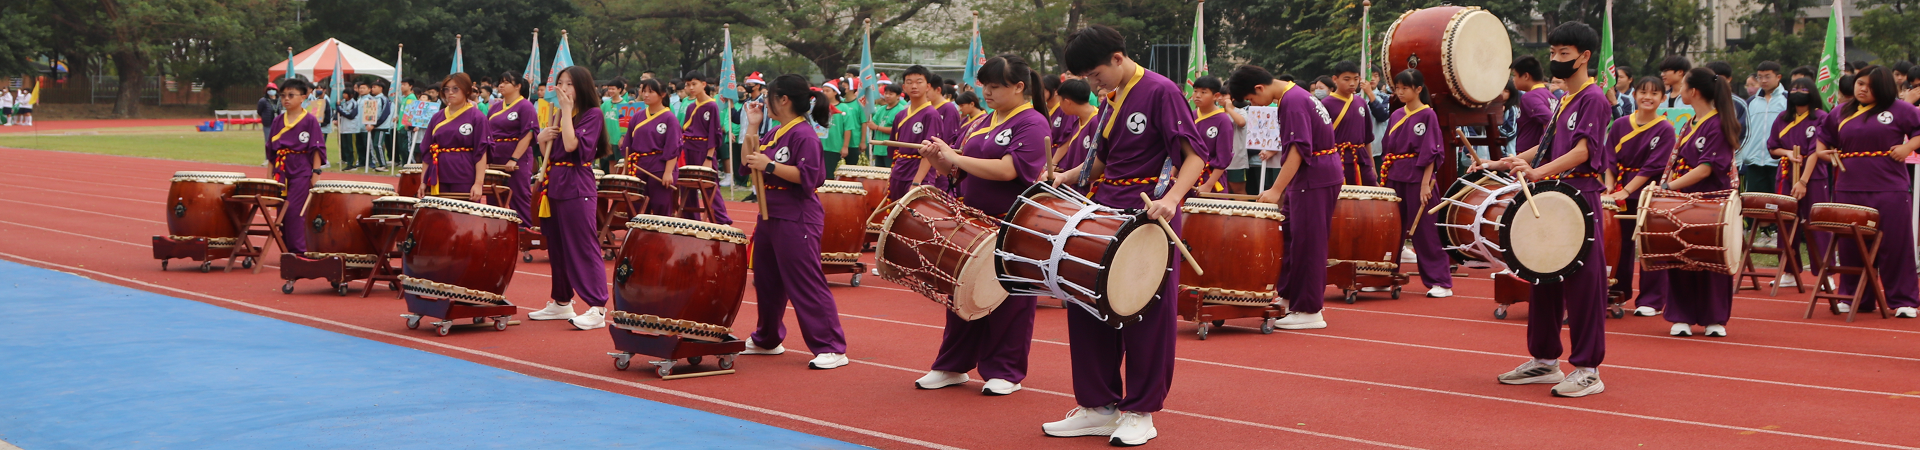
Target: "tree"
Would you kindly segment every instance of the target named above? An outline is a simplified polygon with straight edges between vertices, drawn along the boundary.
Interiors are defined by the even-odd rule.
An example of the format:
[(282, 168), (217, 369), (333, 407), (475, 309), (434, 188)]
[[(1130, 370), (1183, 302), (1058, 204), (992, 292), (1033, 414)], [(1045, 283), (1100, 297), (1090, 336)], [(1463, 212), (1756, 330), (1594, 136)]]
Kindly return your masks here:
[(193, 40), (217, 40), (247, 32), (240, 16), (221, 2), (214, 0), (40, 0), (39, 5), (61, 38), (74, 40), (87, 49), (111, 57), (120, 85), (114, 109), (116, 117), (138, 116), (138, 103), (146, 76), (169, 50), (181, 42)]
[(1857, 4), (1864, 10), (1862, 17), (1850, 20), (1847, 24), (1856, 34), (1853, 40), (1864, 49), (1880, 57), (1881, 61), (1913, 61), (1920, 57), (1920, 30), (1914, 26), (1920, 18), (1920, 0), (1862, 0)]
[(0, 30), (8, 30), (0, 35), (0, 75), (23, 75), (37, 73), (38, 69), (33, 62), (34, 57), (46, 50), (41, 42), (47, 35), (48, 31), (46, 27), (37, 25), (34, 17), (28, 14), (23, 6), (11, 5), (0, 7)]
[(719, 24), (733, 24), (736, 44), (753, 33), (812, 62), (823, 74), (837, 74), (851, 62), (857, 61), (863, 23), (871, 18), (873, 39), (880, 40), (915, 18), (930, 5), (949, 5), (952, 0), (827, 0), (823, 1), (743, 0), (718, 4), (695, 0), (606, 0), (642, 3), (633, 13), (615, 15), (603, 19), (619, 21), (643, 19), (671, 19), (677, 24), (705, 23), (689, 31), (701, 38), (677, 41), (693, 50), (706, 49), (715, 55), (703, 55), (679, 62), (684, 65), (709, 60), (719, 52)]
[[(336, 38), (384, 61), (393, 61), (399, 44), (407, 44), (405, 68), (410, 75), (436, 80), (447, 75), (454, 49), (456, 35), (460, 36), (465, 70), (470, 76), (491, 78), (507, 70), (517, 73), (524, 69), (536, 27), (542, 30), (543, 57), (550, 58), (557, 46), (561, 20), (578, 15), (580, 11), (573, 3), (533, 0), (310, 0), (307, 8), (311, 18), (302, 31), (308, 47), (327, 38)], [(296, 44), (296, 51), (304, 48)]]

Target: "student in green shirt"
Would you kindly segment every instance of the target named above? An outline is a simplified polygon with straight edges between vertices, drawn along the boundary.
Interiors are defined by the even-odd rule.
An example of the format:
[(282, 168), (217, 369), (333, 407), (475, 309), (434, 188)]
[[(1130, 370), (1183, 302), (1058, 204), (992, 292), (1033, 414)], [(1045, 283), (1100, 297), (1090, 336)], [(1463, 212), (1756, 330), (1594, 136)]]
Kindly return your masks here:
[[(879, 103), (876, 107), (875, 115), (864, 124), (867, 129), (872, 131), (872, 140), (886, 140), (891, 138), (892, 128), (898, 114), (906, 108), (906, 102), (901, 101), (901, 89), (897, 84), (887, 83), (883, 78), (882, 95)], [(873, 166), (882, 167), (890, 167), (890, 159), (887, 146), (874, 145), (871, 149), (873, 160)]]
[(867, 110), (868, 101), (860, 98), (856, 89), (845, 89), (840, 100), (842, 104), (849, 105), (841, 109), (848, 117), (845, 123), (845, 130), (848, 134), (845, 144), (845, 164), (860, 165), (869, 157), (863, 154), (864, 134), (864, 124), (870, 120)]
[(847, 123), (850, 119), (849, 115), (839, 108), (839, 88), (831, 83), (827, 83), (824, 88), (827, 92), (828, 101), (826, 106), (832, 113), (826, 127), (826, 136), (822, 136), (822, 145), (825, 173), (831, 178), (840, 164), (846, 143), (851, 136), (852, 131)]
[[(605, 133), (610, 142), (616, 143), (621, 142), (625, 134), (625, 128), (621, 126), (618, 108), (616, 104), (624, 102), (624, 92), (626, 85), (625, 79), (617, 77), (604, 85), (601, 107), (605, 123)], [(599, 169), (607, 173), (613, 173), (612, 165), (620, 158), (620, 152), (611, 152), (613, 153), (598, 161)]]

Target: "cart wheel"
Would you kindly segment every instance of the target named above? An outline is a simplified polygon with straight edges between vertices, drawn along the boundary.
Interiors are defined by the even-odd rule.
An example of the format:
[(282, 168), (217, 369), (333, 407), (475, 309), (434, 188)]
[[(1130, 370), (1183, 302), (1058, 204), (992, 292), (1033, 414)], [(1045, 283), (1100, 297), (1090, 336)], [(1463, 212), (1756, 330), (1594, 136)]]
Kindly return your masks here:
[(533, 259), (530, 253), (524, 253), (522, 259), (523, 262), (528, 263), (532, 263)]
[(212, 268), (212, 262), (204, 262), (200, 265), (199, 269), (201, 273), (209, 273)]
[(409, 329), (417, 329), (420, 323), (421, 316), (415, 315), (405, 315), (406, 324)]
[(689, 365), (699, 365), (703, 360), (703, 356), (695, 356), (687, 358), (687, 360)]
[(730, 355), (722, 355), (718, 357), (718, 367), (723, 370), (733, 369), (734, 359), (736, 355), (728, 354)]
[(246, 269), (251, 269), (256, 263), (256, 257), (249, 257), (242, 261), (242, 267)]
[(452, 321), (442, 321), (436, 330), (439, 336), (447, 336), (450, 332), (452, 328)]
[(486, 319), (485, 317), (474, 317), (471, 319), (473, 324), (481, 324), (485, 323)]
[(338, 296), (346, 296), (350, 286), (348, 283), (334, 283), (334, 290)]
[(1345, 291), (1344, 302), (1347, 304), (1352, 304), (1357, 303), (1358, 291)]
[(163, 271), (167, 270), (169, 264), (169, 260), (161, 260), (160, 263), (160, 267), (161, 267)]
[(1206, 340), (1209, 333), (1210, 324), (1204, 323), (1199, 324), (1197, 333), (1199, 340)]
[(1619, 304), (1613, 304), (1608, 307), (1610, 317), (1614, 319), (1619, 319), (1623, 318), (1625, 314), (1623, 306)]
[(851, 278), (850, 285), (853, 287), (860, 287), (861, 283), (863, 272), (855, 272)]
[(623, 371), (628, 369), (630, 365), (632, 354), (630, 353), (621, 353), (613, 356), (614, 360), (614, 367), (618, 370)]
[(1221, 320), (1216, 320), (1212, 322), (1212, 326), (1219, 327), (1224, 326), (1225, 322), (1224, 318)]
[(675, 362), (674, 360), (665, 360), (663, 361), (656, 361), (653, 363), (656, 367), (656, 373), (663, 378), (671, 375)]
[(1390, 298), (1393, 299), (1400, 299), (1401, 297), (1402, 288), (1400, 286), (1396, 286), (1391, 289)]
[(511, 316), (501, 316), (495, 318), (495, 327), (496, 331), (506, 331), (511, 321)]
[(281, 290), (284, 294), (289, 294), (293, 291), (294, 285), (294, 281), (290, 280), (284, 283)]
[(1493, 316), (1497, 319), (1503, 320), (1507, 318), (1508, 314), (1508, 309), (1506, 305), (1497, 306)]
[(1262, 334), (1272, 334), (1275, 330), (1275, 328), (1272, 321), (1264, 321), (1261, 327)]

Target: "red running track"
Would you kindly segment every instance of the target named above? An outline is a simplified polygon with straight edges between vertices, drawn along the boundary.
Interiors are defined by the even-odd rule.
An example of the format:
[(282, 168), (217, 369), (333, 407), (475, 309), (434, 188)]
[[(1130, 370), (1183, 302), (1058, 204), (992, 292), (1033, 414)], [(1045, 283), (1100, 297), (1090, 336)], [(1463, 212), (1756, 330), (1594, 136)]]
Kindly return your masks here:
[[(1864, 315), (1854, 324), (1823, 312), (1802, 320), (1805, 295), (1765, 296), (1748, 291), (1737, 297), (1729, 338), (1672, 338), (1659, 318), (1608, 320), (1607, 393), (1580, 399), (1552, 398), (1546, 385), (1503, 386), (1492, 378), (1524, 361), (1524, 304), (1507, 320), (1492, 319), (1491, 285), (1482, 271), (1458, 278), (1455, 299), (1364, 297), (1361, 303), (1328, 308), (1329, 329), (1260, 335), (1253, 319), (1235, 321), (1203, 342), (1194, 338), (1194, 324), (1182, 323), (1176, 379), (1167, 410), (1155, 415), (1160, 447), (1483, 448), (1573, 444), (1577, 448), (1920, 448), (1910, 423), (1920, 412), (1920, 322)], [(616, 371), (605, 353), (612, 349), (605, 331), (579, 332), (559, 322), (529, 322), (505, 332), (461, 331), (445, 337), (403, 327), (404, 305), (382, 287), (370, 298), (333, 296), (316, 280), (301, 281), (293, 295), (282, 295), (274, 271), (200, 274), (187, 268), (161, 272), (149, 252), (149, 236), (164, 231), (161, 200), (175, 170), (222, 170), (264, 175), (263, 168), (0, 148), (0, 212), (0, 258), (499, 367), (513, 371), (885, 448), (1105, 447), (1104, 440), (1044, 438), (1037, 428), (1073, 407), (1063, 308), (1040, 309), (1026, 391), (1002, 398), (978, 395), (979, 380), (964, 388), (920, 392), (910, 385), (929, 365), (941, 334), (942, 310), (917, 295), (868, 275), (862, 288), (845, 286), (848, 275), (830, 275), (855, 364), (832, 371), (809, 371), (796, 333), (785, 356), (741, 356), (735, 375), (660, 382), (649, 370)], [(551, 283), (544, 257), (522, 266), (507, 294), (527, 311), (542, 305)], [(751, 231), (754, 204), (732, 204), (730, 210)], [(749, 306), (735, 325), (742, 335), (755, 320)], [(329, 174), (326, 178), (381, 181), (380, 177)], [(133, 305), (74, 305), (79, 308)]]

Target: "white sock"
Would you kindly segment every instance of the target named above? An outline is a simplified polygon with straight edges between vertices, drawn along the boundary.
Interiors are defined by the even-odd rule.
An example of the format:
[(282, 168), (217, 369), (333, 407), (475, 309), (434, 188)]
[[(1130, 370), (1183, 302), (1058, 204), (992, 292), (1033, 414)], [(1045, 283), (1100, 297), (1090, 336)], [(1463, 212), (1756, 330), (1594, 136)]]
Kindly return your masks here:
[(1560, 362), (1556, 359), (1536, 359), (1535, 361), (1539, 363), (1547, 365), (1553, 367), (1557, 367)]

